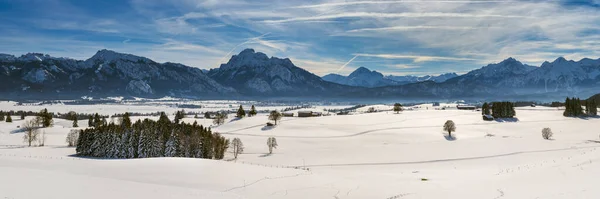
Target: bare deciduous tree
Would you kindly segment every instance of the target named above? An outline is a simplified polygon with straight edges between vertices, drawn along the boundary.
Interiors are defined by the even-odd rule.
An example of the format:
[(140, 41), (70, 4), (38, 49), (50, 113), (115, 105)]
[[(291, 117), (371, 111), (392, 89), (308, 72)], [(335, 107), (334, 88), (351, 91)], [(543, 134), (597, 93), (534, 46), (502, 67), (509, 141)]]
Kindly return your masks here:
[(231, 141), (231, 146), (234, 154), (234, 158), (237, 159), (238, 155), (242, 153), (243, 153), (244, 147), (242, 141), (238, 138), (234, 138), (232, 142)]
[(272, 153), (273, 148), (277, 148), (278, 144), (277, 143), (276, 138), (272, 137), (269, 137), (267, 141), (267, 144), (269, 148), (269, 154), (273, 154)]
[(47, 137), (46, 138), (45, 131), (42, 131), (42, 133), (40, 137), (38, 137), (37, 142), (38, 140), (38, 145), (36, 146), (45, 146), (45, 142)]
[(78, 142), (79, 134), (79, 130), (73, 129), (69, 133), (66, 138), (66, 142), (67, 142), (69, 147), (72, 147), (77, 146)]
[(553, 134), (550, 128), (543, 128), (542, 133), (542, 137), (547, 140), (551, 139), (553, 135)]
[(31, 144), (39, 139), (39, 126), (37, 121), (35, 120), (26, 120), (22, 126), (22, 131), (23, 129), (24, 133), (23, 139), (25, 143), (28, 143), (28, 146), (31, 147)]
[(451, 137), (452, 137), (452, 134), (451, 133), (456, 131), (456, 127), (455, 123), (451, 120), (447, 120), (444, 125), (443, 128), (444, 131), (448, 132), (448, 136)]

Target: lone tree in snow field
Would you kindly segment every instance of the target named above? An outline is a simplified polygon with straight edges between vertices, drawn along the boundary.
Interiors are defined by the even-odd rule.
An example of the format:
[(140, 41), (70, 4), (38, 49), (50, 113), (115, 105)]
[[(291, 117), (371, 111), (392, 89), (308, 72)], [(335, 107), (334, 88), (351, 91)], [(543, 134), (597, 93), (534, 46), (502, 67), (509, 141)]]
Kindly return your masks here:
[(269, 115), (269, 120), (273, 120), (275, 124), (276, 125), (277, 125), (277, 121), (281, 119), (282, 115), (282, 114), (277, 111), (271, 111)]
[(257, 112), (254, 105), (253, 106), (252, 104), (251, 109), (248, 114), (250, 117), (254, 116), (258, 113)]
[(452, 137), (452, 134), (451, 133), (456, 131), (456, 127), (455, 123), (451, 120), (447, 120), (444, 125), (443, 128), (444, 131), (448, 132), (449, 137)]
[(269, 154), (273, 154), (272, 153), (273, 148), (277, 148), (278, 144), (277, 143), (276, 138), (272, 137), (269, 137), (267, 141), (267, 144), (269, 148)]
[(552, 138), (553, 134), (550, 128), (543, 128), (542, 133), (542, 137), (547, 140), (550, 140)]
[(402, 111), (402, 105), (399, 103), (395, 103), (393, 109), (394, 112), (398, 113)]
[(243, 153), (244, 147), (242, 141), (238, 138), (234, 138), (231, 143), (231, 147), (233, 151), (234, 157), (236, 160), (238, 156), (238, 155), (242, 153)]
[(242, 117), (246, 116), (246, 113), (241, 104), (239, 108), (237, 111), (236, 117), (240, 118), (244, 118)]
[(34, 120), (26, 120), (22, 126), (22, 131), (23, 129), (24, 133), (23, 139), (25, 143), (28, 143), (28, 146), (31, 147), (31, 144), (39, 140), (39, 127), (38, 123)]
[(9, 111), (7, 114), (7, 116), (5, 120), (7, 123), (12, 123), (12, 119)]

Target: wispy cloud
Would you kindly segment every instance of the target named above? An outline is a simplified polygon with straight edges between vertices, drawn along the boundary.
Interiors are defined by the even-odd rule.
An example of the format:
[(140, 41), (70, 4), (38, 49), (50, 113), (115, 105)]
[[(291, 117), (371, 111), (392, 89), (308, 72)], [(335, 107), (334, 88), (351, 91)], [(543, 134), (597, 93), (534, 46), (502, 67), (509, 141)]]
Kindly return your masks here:
[(221, 58), (219, 62), (221, 63), (230, 56), (233, 52), (235, 50), (241, 46), (243, 46), (245, 44), (259, 40), (264, 37), (270, 34), (270, 32), (268, 32), (256, 37), (254, 37), (247, 40), (239, 44), (234, 47), (226, 54)]
[(437, 18), (442, 17), (449, 18), (447, 17), (458, 18), (526, 18), (529, 16), (512, 15), (490, 14), (453, 13), (433, 12), (426, 12), (418, 13), (414, 12), (410, 13), (387, 13), (365, 12), (347, 12), (343, 13), (324, 15), (318, 16), (300, 17), (283, 19), (275, 20), (265, 20), (262, 22), (269, 23), (281, 23), (301, 21), (308, 21), (323, 20), (345, 18), (417, 18), (432, 17)]
[(366, 57), (373, 57), (387, 59), (411, 59), (415, 61), (413, 62), (418, 62), (437, 61), (466, 61), (475, 60), (477, 59), (470, 58), (452, 57), (430, 56), (407, 55), (399, 54), (354, 54), (355, 56)]
[(491, 27), (483, 27), (461, 26), (423, 26), (419, 25), (421, 26), (394, 26), (388, 27), (372, 28), (368, 28), (354, 29), (346, 31), (346, 32), (350, 33), (359, 32), (382, 31), (403, 31), (420, 30), (425, 29), (425, 30), (429, 29), (450, 30), (473, 30), (485, 28), (493, 28)]
[(324, 7), (347, 6), (355, 5), (378, 4), (390, 4), (413, 3), (422, 3), (426, 4), (435, 3), (462, 3), (460, 4), (469, 3), (510, 3), (515, 1), (507, 0), (503, 0), (499, 1), (495, 0), (484, 1), (470, 0), (450, 0), (438, 1), (430, 0), (426, 1), (420, 0), (411, 0), (395, 1), (392, 0), (388, 1), (349, 1), (345, 2), (327, 3), (308, 5), (294, 6), (290, 8), (320, 8)]

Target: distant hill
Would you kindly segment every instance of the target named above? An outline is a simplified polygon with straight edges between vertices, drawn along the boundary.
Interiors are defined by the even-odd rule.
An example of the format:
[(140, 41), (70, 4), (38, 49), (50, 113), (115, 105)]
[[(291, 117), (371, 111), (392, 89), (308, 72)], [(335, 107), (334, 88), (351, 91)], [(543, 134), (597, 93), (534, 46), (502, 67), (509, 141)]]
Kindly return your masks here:
[(594, 95), (590, 97), (587, 99), (585, 100), (588, 101), (592, 101), (592, 100), (596, 102), (596, 104), (600, 104), (600, 93), (595, 95)]
[(337, 74), (330, 74), (323, 76), (323, 80), (340, 84), (346, 85), (363, 87), (372, 88), (377, 87), (399, 85), (403, 85), (413, 83), (426, 81), (443, 82), (447, 80), (459, 76), (455, 73), (450, 73), (444, 74), (437, 76), (425, 75), (427, 76), (395, 76), (391, 75), (385, 76), (381, 73), (376, 71), (372, 71), (369, 69), (364, 67), (360, 67), (349, 75), (345, 76)]

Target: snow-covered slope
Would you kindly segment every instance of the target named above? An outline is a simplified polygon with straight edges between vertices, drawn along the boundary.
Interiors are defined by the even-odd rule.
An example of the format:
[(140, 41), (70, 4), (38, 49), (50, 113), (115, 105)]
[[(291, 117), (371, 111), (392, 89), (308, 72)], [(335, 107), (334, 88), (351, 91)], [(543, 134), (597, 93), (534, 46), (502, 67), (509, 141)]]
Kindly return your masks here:
[[(295, 199), (318, 198), (362, 199), (367, 198), (428, 199), (451, 198), (477, 199), (486, 198), (536, 198), (553, 199), (576, 198), (600, 198), (597, 182), (600, 177), (600, 145), (597, 128), (599, 120), (595, 118), (584, 119), (563, 117), (560, 109), (547, 107), (517, 108), (518, 122), (481, 121), (481, 111), (435, 110), (429, 105), (417, 105), (425, 108), (400, 113), (384, 112), (339, 116), (330, 116), (307, 118), (283, 118), (275, 128), (264, 128), (268, 117), (264, 114), (231, 121), (212, 129), (229, 138), (241, 138), (245, 148), (235, 162), (229, 152), (225, 161), (183, 158), (116, 159), (95, 159), (74, 157), (75, 148), (65, 146), (65, 137), (71, 129), (69, 120), (56, 119), (53, 127), (40, 129), (47, 135), (46, 147), (26, 147), (22, 141), (23, 133), (16, 130), (23, 121), (15, 116), (13, 123), (0, 122), (0, 198), (17, 199), (57, 198), (72, 199), (142, 198), (149, 199), (169, 198), (252, 199)], [(456, 122), (457, 130), (453, 134), (456, 139), (447, 140), (441, 127), (448, 118)], [(266, 143), (267, 137), (276, 137), (279, 146), (269, 155)], [(555, 135), (553, 140), (542, 140), (541, 131), (545, 126), (551, 128)], [(120, 113), (123, 109), (107, 106), (102, 109), (107, 114)], [(208, 120), (187, 117), (185, 122)], [(69, 111), (82, 105), (61, 107)], [(389, 105), (374, 105), (385, 110)], [(3, 110), (18, 108), (2, 106)], [(86, 122), (79, 121), (81, 126), (87, 126)], [(40, 109), (36, 106), (23, 108)], [(49, 107), (50, 112), (58, 107)]]

